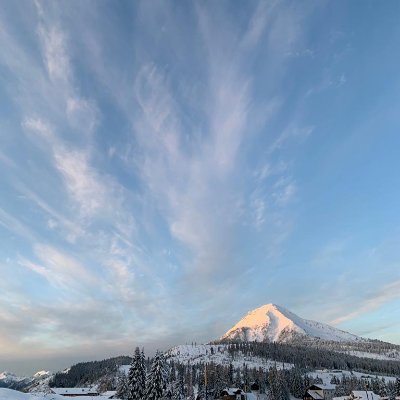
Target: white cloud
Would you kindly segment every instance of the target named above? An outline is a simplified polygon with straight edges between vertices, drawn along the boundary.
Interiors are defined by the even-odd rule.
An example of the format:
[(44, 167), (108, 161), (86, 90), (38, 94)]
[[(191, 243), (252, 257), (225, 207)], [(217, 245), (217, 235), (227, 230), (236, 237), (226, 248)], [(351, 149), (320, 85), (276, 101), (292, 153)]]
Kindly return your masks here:
[(97, 108), (94, 103), (82, 98), (76, 96), (72, 96), (67, 99), (67, 116), (70, 123), (73, 128), (88, 134), (91, 134), (96, 128), (99, 124), (99, 112)]
[(85, 216), (91, 216), (108, 207), (106, 202), (107, 192), (106, 186), (102, 184), (94, 170), (89, 166), (87, 158), (83, 152), (77, 151), (69, 151), (64, 148), (60, 147), (54, 151), (54, 158), (56, 167), (63, 176), (67, 190), (72, 198), (78, 206), (81, 213)]
[(67, 39), (65, 33), (57, 27), (53, 26), (46, 28), (43, 23), (39, 25), (38, 33), (42, 43), (43, 47), (44, 60), (47, 71), (51, 80), (55, 83), (58, 81), (62, 81), (69, 83), (72, 74), (70, 61), (67, 50)]
[(34, 245), (34, 251), (41, 264), (35, 263), (23, 257), (19, 258), (19, 265), (27, 268), (44, 277), (52, 285), (59, 286), (66, 290), (79, 290), (82, 285), (86, 285), (94, 287), (95, 283), (99, 286), (100, 282), (97, 276), (89, 271), (87, 267), (82, 264), (71, 256), (50, 245), (38, 243)]
[(29, 241), (36, 240), (36, 236), (31, 230), (28, 226), (0, 207), (0, 226), (2, 226), (8, 230)]
[(335, 319), (331, 321), (331, 324), (335, 325), (343, 323), (343, 322), (355, 319), (360, 316), (380, 308), (380, 307), (393, 301), (400, 298), (400, 280), (396, 280), (383, 286), (366, 298), (364, 298), (362, 302), (358, 307), (354, 307), (354, 304), (351, 312), (348, 312)]
[(259, 1), (256, 6), (252, 17), (249, 22), (248, 28), (243, 36), (241, 43), (244, 48), (252, 48), (258, 43), (264, 32), (267, 26), (270, 24), (274, 14), (274, 10), (278, 2), (274, 0), (266, 2), (264, 1)]

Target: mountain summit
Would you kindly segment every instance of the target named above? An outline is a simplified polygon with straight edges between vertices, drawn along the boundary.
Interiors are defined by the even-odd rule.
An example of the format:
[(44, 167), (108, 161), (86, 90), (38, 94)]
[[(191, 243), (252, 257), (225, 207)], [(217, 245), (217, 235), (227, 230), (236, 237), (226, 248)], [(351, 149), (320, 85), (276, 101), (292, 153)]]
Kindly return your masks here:
[(261, 342), (265, 341), (280, 342), (288, 342), (296, 338), (307, 337), (318, 338), (323, 340), (338, 341), (355, 341), (362, 340), (360, 337), (319, 322), (304, 319), (280, 306), (273, 304), (267, 304), (249, 312), (234, 326), (219, 339), (222, 341), (254, 341)]

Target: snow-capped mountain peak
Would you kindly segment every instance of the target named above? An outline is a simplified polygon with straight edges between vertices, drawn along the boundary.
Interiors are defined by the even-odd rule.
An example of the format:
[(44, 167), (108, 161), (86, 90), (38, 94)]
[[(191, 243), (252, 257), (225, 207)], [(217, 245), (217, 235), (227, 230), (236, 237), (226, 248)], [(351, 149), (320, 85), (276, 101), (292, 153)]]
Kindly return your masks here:
[(221, 340), (250, 341), (256, 341), (260, 342), (265, 341), (286, 342), (300, 336), (306, 336), (335, 341), (354, 341), (362, 339), (354, 335), (349, 333), (332, 327), (326, 324), (301, 318), (283, 307), (271, 303), (262, 306), (249, 312), (240, 321), (221, 337)]
[(39, 378), (41, 379), (42, 378), (50, 376), (52, 373), (49, 371), (42, 370), (37, 372), (33, 375), (33, 377), (38, 379)]
[(7, 371), (3, 371), (5, 372), (0, 373), (0, 380), (7, 381), (16, 381), (24, 378), (22, 378), (17, 377), (15, 374), (14, 374)]

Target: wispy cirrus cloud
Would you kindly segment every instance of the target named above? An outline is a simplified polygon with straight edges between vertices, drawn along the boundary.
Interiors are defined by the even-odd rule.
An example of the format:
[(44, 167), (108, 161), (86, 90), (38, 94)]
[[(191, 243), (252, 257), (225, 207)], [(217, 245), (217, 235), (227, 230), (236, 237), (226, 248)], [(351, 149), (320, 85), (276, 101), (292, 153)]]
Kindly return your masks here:
[(348, 321), (369, 313), (378, 309), (384, 305), (389, 303), (400, 298), (400, 279), (378, 288), (370, 293), (363, 296), (362, 301), (359, 301), (356, 307), (352, 307), (351, 312), (343, 313), (338, 317), (332, 320), (331, 323), (335, 325)]
[[(352, 294), (346, 281), (355, 275), (347, 273), (363, 263), (346, 264), (346, 258), (323, 248), (337, 229), (348, 229), (338, 224), (342, 217), (349, 221), (359, 211), (342, 214), (355, 196), (336, 202), (334, 197), (355, 187), (352, 174), (338, 173), (339, 163), (330, 163), (336, 142), (347, 129), (328, 130), (344, 115), (338, 104), (353, 98), (355, 91), (337, 101), (334, 97), (352, 85), (351, 69), (334, 63), (330, 54), (338, 54), (331, 36), (339, 27), (317, 28), (326, 6), (310, 3), (302, 7), (290, 1), (259, 2), (232, 7), (228, 3), (208, 4), (149, 2), (115, 5), (87, 2), (76, 4), (35, 1), (27, 4), (24, 15), (15, 3), (0, 6), (1, 111), (0, 149), (0, 234), (4, 244), (0, 253), (0, 266), (6, 285), (0, 282), (0, 320), (5, 329), (0, 341), (20, 355), (31, 345), (47, 356), (57, 347), (80, 356), (85, 345), (93, 355), (96, 351), (84, 335), (94, 336), (105, 350), (130, 348), (132, 338), (153, 347), (158, 343), (177, 343), (184, 335), (199, 341), (219, 336), (230, 317), (261, 302), (280, 301), (311, 308), (318, 297), (318, 307), (327, 306), (323, 319), (349, 321), (374, 308), (372, 300), (364, 307), (357, 299), (370, 297)], [(372, 293), (378, 305), (394, 298), (382, 296), (380, 290), (395, 294), (383, 278)], [(354, 300), (355, 313), (347, 313), (341, 301), (347, 295)], [(329, 165), (327, 176), (319, 177), (321, 159)], [(318, 281), (318, 291), (304, 292), (303, 288)], [(334, 210), (332, 204), (346, 204), (342, 210)], [(66, 338), (64, 346), (58, 339), (61, 330)], [(335, 263), (342, 265), (335, 275)]]

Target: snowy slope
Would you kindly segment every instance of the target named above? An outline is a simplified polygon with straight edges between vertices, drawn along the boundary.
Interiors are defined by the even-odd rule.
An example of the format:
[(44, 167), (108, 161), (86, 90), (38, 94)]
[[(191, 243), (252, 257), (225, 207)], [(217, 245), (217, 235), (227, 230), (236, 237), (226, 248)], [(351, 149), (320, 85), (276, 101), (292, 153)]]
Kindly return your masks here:
[(260, 342), (264, 341), (287, 342), (300, 336), (305, 336), (340, 342), (343, 341), (349, 342), (354, 341), (365, 340), (360, 337), (319, 322), (304, 319), (280, 306), (273, 304), (267, 304), (251, 311), (232, 328), (222, 336), (220, 340), (249, 341), (255, 341)]
[(49, 386), (49, 382), (53, 375), (50, 371), (39, 371), (31, 377), (19, 377), (12, 373), (6, 371), (1, 373), (0, 374), (0, 387), (12, 389), (28, 391), (31, 392), (36, 391), (40, 392), (47, 391)]
[(0, 382), (5, 383), (3, 384), (8, 384), (16, 382), (19, 382), (24, 380), (28, 378), (24, 377), (19, 377), (14, 374), (7, 371), (3, 371), (5, 372), (0, 373)]
[(183, 364), (195, 365), (209, 363), (228, 366), (230, 364), (232, 364), (234, 368), (242, 368), (245, 363), (248, 368), (260, 368), (266, 371), (274, 366), (278, 369), (289, 369), (293, 367), (293, 365), (289, 363), (284, 363), (253, 356), (246, 356), (240, 353), (233, 358), (228, 351), (228, 346), (223, 344), (214, 345), (208, 344), (198, 344), (194, 345), (182, 345), (174, 347), (164, 354), (168, 362), (169, 361), (179, 362)]
[(39, 394), (23, 393), (15, 390), (3, 388), (0, 388), (0, 399), (3, 400), (64, 400), (66, 399), (61, 396), (53, 394)]
[[(65, 400), (69, 398), (63, 396), (51, 393), (23, 393), (19, 391), (4, 388), (0, 388), (0, 399), (3, 400)], [(72, 398), (75, 400), (109, 400), (109, 395), (104, 396), (100, 395), (98, 396), (76, 396)]]

